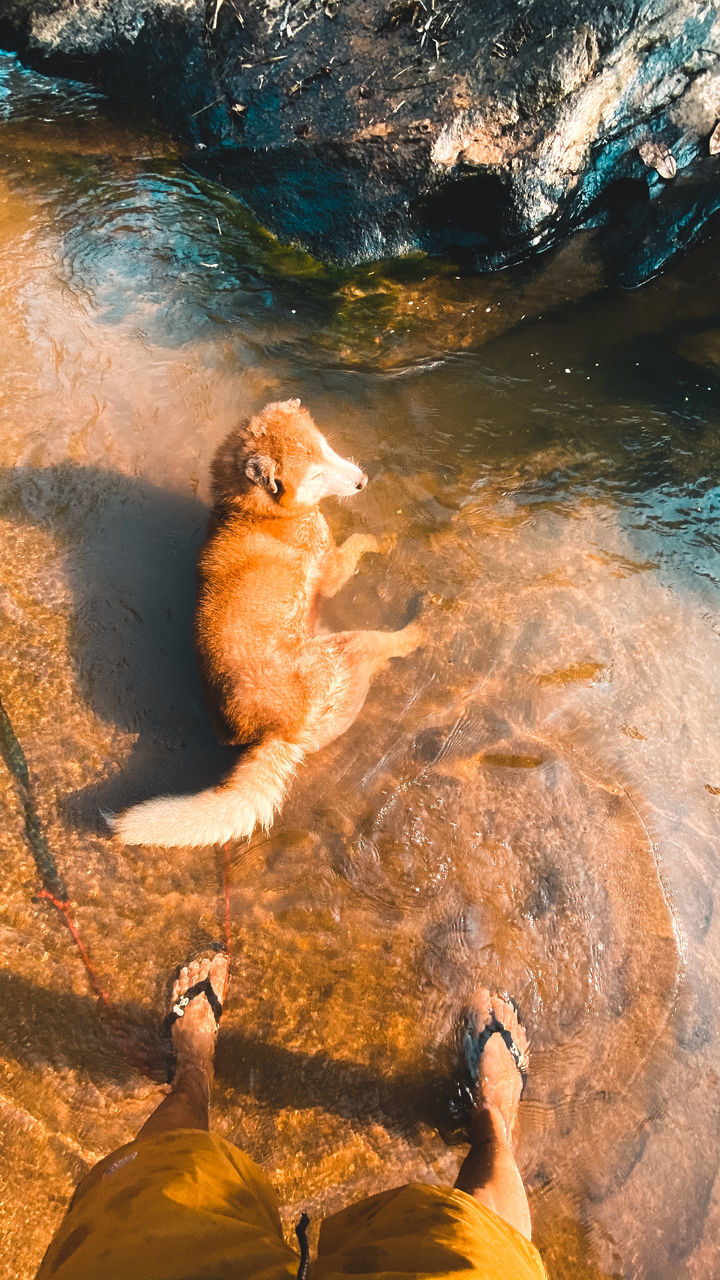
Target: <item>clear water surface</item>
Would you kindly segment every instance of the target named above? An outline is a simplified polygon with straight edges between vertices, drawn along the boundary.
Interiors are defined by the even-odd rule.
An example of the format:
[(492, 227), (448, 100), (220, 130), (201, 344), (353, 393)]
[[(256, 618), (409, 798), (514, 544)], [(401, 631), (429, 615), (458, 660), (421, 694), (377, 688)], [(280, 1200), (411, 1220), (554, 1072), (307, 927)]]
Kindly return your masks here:
[(229, 906), (235, 972), (220, 1045), (214, 1123), (263, 1162), (278, 1190), (287, 1231), (303, 1207), (314, 1219), (357, 1196), (409, 1179), (452, 1180), (463, 1150), (450, 1134), (444, 1089), (465, 998), (480, 980), (514, 994), (529, 1030), (534, 1061), (521, 1116), (519, 1157), (529, 1185), (537, 1239), (554, 1280), (710, 1278), (720, 1273), (718, 914), (720, 615), (720, 238), (634, 294), (603, 288), (602, 262), (588, 236), (524, 269), (473, 280), (421, 261), (342, 274), (275, 245), (224, 192), (191, 175), (166, 138), (113, 113), (90, 90), (49, 82), (0, 60), (0, 483), (2, 544), (0, 697), (29, 766), (30, 793), (15, 769), (0, 766), (5, 855), (0, 1035), (1, 1243), (13, 1276), (29, 1280), (82, 1170), (133, 1133), (159, 1094), (133, 1067), (97, 1001), (62, 918), (45, 899), (26, 832), (28, 802), (68, 889), (77, 923), (127, 1035), (156, 1061), (169, 974), (191, 946), (219, 933), (225, 911), (219, 853), (128, 850), (109, 841), (97, 813), (166, 789), (193, 789), (221, 776), (228, 761), (208, 730), (190, 648), (195, 555), (204, 532), (210, 456), (235, 420), (271, 399), (300, 394), (336, 447), (363, 461), (372, 479), (363, 496), (327, 512), (339, 537), (357, 529), (398, 534), (389, 557), (369, 557), (327, 613), (330, 626), (399, 626), (423, 596), (429, 644), (379, 678), (355, 727), (305, 767), (271, 836), (229, 850)]

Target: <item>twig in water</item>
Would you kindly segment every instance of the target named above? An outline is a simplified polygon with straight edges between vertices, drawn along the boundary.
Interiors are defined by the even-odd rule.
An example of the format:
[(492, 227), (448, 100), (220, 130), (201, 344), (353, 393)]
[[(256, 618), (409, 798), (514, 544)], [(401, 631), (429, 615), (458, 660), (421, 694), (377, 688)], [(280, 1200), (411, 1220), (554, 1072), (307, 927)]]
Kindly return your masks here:
[(270, 57), (254, 62), (244, 62), (240, 64), (243, 69), (253, 69), (253, 68), (267, 65), (288, 59), (289, 55), (279, 55), (277, 56)]
[(207, 30), (215, 31), (217, 27), (219, 13), (225, 0), (215, 0), (215, 7), (212, 19), (207, 26)]
[(43, 832), (36, 806), (27, 762), (21, 745), (16, 735), (11, 720), (0, 701), (0, 755), (14, 780), (22, 807), (24, 820), (25, 838), (30, 849), (43, 886), (53, 895), (63, 901), (67, 899), (67, 891)]
[(191, 118), (193, 118), (217, 105), (223, 101), (223, 94), (213, 101), (207, 104), (203, 107), (192, 113), (191, 114)]

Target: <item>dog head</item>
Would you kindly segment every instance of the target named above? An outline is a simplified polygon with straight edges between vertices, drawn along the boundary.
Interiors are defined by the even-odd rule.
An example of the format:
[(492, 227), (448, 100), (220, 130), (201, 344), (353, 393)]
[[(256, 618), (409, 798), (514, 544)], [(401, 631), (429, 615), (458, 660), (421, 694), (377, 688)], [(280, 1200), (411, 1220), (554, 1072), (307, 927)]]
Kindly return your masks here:
[(213, 496), (216, 502), (227, 501), (244, 494), (251, 494), (265, 506), (275, 506), (284, 510), (314, 507), (324, 498), (349, 496), (366, 487), (367, 478), (358, 466), (335, 453), (297, 398), (270, 404), (248, 422), (235, 429), (220, 447), (212, 465)]

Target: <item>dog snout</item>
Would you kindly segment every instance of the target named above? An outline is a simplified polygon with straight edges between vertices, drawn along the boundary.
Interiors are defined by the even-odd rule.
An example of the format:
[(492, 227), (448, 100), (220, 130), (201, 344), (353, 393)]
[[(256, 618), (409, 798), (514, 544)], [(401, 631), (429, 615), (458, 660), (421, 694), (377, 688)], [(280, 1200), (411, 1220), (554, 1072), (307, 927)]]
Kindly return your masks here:
[(361, 473), (359, 478), (356, 483), (356, 487), (357, 491), (361, 491), (366, 487), (368, 482), (368, 478), (365, 473)]

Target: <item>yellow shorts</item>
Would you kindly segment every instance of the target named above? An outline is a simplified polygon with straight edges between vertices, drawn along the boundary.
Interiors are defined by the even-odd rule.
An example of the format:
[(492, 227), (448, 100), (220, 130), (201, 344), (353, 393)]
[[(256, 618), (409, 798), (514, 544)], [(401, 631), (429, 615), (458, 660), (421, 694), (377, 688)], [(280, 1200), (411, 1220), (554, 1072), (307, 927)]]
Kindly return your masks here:
[[(36, 1280), (296, 1280), (299, 1256), (283, 1239), (276, 1198), (266, 1175), (248, 1156), (225, 1140), (197, 1130), (183, 1130), (127, 1144), (101, 1162), (81, 1181), (63, 1222), (45, 1256)], [(311, 1280), (335, 1280), (352, 1275), (387, 1280), (437, 1277), (452, 1280), (546, 1280), (538, 1251), (518, 1232), (463, 1191), (421, 1184), (412, 1184), (372, 1196), (330, 1217), (321, 1226), (317, 1260), (311, 1264)]]

